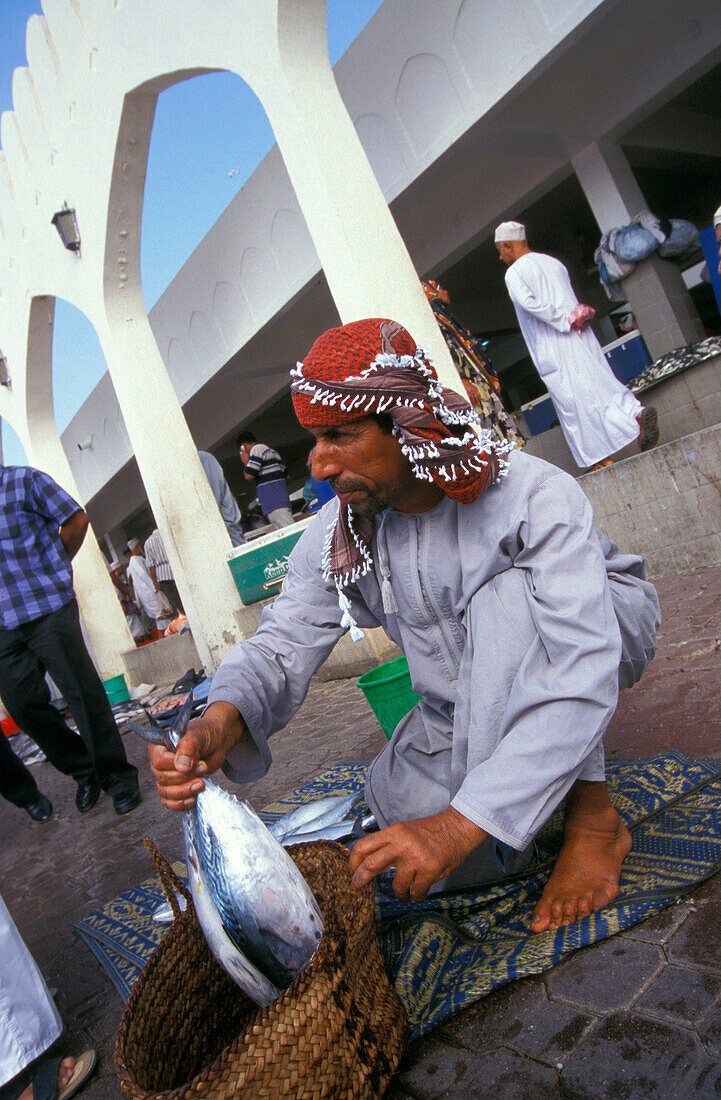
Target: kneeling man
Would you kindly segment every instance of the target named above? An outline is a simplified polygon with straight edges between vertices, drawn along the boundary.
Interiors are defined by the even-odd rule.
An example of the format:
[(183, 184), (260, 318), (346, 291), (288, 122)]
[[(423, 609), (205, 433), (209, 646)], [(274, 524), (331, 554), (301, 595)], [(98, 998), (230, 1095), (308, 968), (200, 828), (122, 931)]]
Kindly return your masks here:
[(299, 422), (316, 436), (312, 475), (330, 483), (338, 497), (326, 504), (295, 547), (281, 594), (264, 614), (254, 637), (237, 645), (216, 672), (206, 712), (192, 724), (174, 754), (152, 746), (151, 761), (162, 802), (173, 809), (188, 808), (203, 785), (201, 776), (223, 765), (231, 778), (248, 781), (264, 774), (271, 762), (268, 737), (288, 723), (304, 699), (310, 680), (343, 633), (381, 625), (407, 656), (414, 690), (422, 697), (369, 768), (365, 796), (382, 828), (356, 844), (350, 861), (357, 887), (395, 866), (394, 890), (401, 899), (423, 900), (429, 891), (489, 882), (520, 869), (534, 836), (565, 797), (564, 846), (533, 916), (534, 931), (559, 927), (609, 903), (617, 893), (621, 865), (631, 846), (631, 837), (607, 796), (602, 738), (617, 705), (618, 689), (636, 682), (654, 652), (659, 603), (639, 558), (621, 553), (594, 525), (591, 506), (573, 478), (538, 459), (498, 443), (489, 431), (474, 432), (475, 413), (460, 396), (441, 386), (429, 361), (404, 328), (391, 321), (368, 319), (331, 330), (319, 338), (293, 374), (292, 395)]

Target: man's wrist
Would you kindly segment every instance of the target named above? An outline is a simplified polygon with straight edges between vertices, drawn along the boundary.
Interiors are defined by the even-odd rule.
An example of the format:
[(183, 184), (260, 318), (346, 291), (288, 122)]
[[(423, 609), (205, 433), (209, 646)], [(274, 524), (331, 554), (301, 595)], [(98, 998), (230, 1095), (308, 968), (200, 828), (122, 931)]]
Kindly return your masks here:
[(247, 726), (241, 714), (233, 704), (222, 700), (218, 700), (210, 704), (203, 713), (203, 717), (214, 725), (218, 733), (222, 736), (223, 742), (228, 752), (238, 743), (247, 731)]
[(450, 829), (458, 844), (469, 854), (478, 847), (488, 838), (489, 834), (451, 805), (444, 813)]

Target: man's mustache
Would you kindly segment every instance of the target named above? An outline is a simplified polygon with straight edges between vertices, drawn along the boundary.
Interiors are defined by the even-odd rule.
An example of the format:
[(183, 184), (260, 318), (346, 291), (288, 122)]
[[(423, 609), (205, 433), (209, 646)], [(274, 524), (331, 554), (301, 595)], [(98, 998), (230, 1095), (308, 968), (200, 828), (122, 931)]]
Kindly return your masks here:
[(349, 494), (358, 491), (369, 492), (368, 486), (364, 483), (359, 481), (347, 480), (332, 477), (329, 480), (331, 487), (336, 494)]

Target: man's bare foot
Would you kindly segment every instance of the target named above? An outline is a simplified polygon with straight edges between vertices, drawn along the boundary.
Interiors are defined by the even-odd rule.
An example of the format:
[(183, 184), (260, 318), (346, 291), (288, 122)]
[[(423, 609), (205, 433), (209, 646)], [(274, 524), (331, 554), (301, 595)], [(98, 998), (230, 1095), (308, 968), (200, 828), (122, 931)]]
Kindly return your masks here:
[[(537, 933), (567, 925), (610, 903), (617, 895), (622, 864), (632, 847), (631, 835), (606, 795), (602, 800), (594, 794), (594, 800), (602, 805), (582, 806), (583, 800), (569, 799), (564, 828), (564, 840), (556, 863), (534, 912), (531, 927)], [(583, 788), (605, 788), (604, 784), (576, 784)]]
[(614, 465), (614, 460), (609, 457), (603, 459), (591, 466), (587, 472), (595, 472), (604, 468)]
[[(62, 1060), (58, 1070), (57, 1081), (57, 1089), (58, 1093), (68, 1085), (72, 1077), (76, 1061), (75, 1057), (69, 1057)], [(31, 1083), (20, 1095), (19, 1100), (33, 1100), (33, 1087)]]

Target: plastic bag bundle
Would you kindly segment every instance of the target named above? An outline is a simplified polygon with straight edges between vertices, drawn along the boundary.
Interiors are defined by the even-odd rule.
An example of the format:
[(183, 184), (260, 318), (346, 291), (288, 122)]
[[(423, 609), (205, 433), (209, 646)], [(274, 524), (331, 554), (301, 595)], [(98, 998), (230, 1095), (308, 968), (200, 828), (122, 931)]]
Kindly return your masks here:
[(671, 219), (671, 232), (664, 242), (658, 246), (659, 255), (667, 259), (678, 259), (682, 260), (687, 256), (692, 255), (700, 246), (700, 237), (698, 229), (690, 221), (683, 219)]
[(627, 263), (634, 263), (644, 260), (658, 248), (658, 241), (652, 232), (638, 223), (634, 223), (620, 228), (616, 233), (613, 250), (618, 259)]
[(659, 245), (663, 244), (671, 233), (672, 226), (670, 221), (665, 218), (661, 218), (647, 210), (641, 210), (632, 220), (632, 224), (636, 224), (641, 226), (652, 234)]

